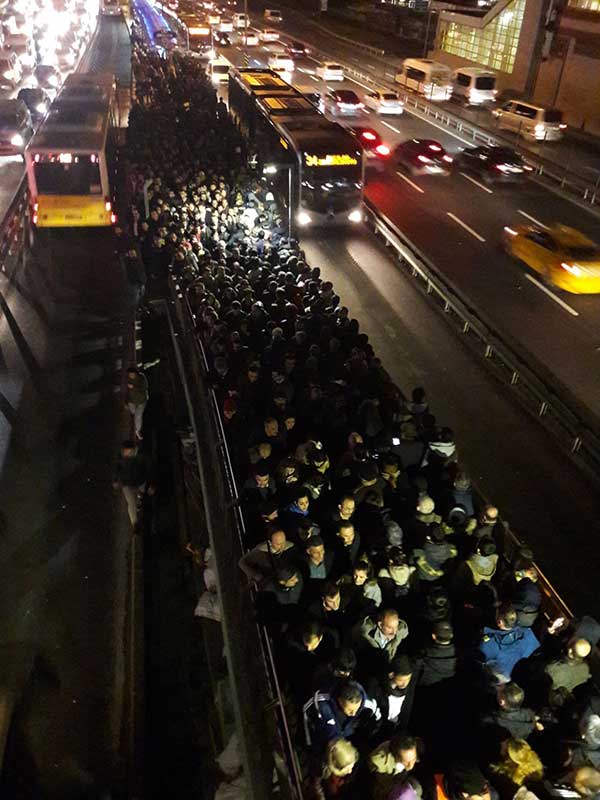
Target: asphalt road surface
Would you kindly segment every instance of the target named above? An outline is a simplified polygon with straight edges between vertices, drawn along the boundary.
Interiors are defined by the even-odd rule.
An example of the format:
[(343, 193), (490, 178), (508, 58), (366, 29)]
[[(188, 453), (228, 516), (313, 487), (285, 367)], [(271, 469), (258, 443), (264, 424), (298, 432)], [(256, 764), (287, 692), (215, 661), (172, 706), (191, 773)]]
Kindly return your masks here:
[[(4, 398), (0, 435), (2, 472), (0, 478), (0, 677), (19, 675), (14, 663), (22, 663), (21, 679), (33, 664), (28, 680), (19, 689), (20, 699), (6, 759), (2, 797), (24, 798), (98, 797), (121, 779), (124, 699), (125, 695), (124, 636), (127, 560), (131, 531), (121, 495), (113, 491), (111, 482), (118, 445), (128, 429), (120, 395), (122, 367), (131, 356), (133, 316), (121, 269), (114, 259), (111, 231), (42, 232), (12, 284), (0, 275), (0, 338), (5, 365), (0, 376), (0, 390)], [(98, 70), (123, 69), (129, 58), (129, 41), (122, 20), (104, 19), (91, 60)]]

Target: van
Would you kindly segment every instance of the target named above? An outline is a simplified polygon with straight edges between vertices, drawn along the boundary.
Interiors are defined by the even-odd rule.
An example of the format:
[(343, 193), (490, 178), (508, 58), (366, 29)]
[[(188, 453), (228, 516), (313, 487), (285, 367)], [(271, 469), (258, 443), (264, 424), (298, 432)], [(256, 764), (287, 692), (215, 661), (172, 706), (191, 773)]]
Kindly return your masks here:
[(478, 68), (463, 67), (455, 70), (452, 76), (453, 93), (451, 98), (469, 105), (478, 105), (495, 102), (497, 91), (496, 87), (497, 79), (496, 74), (490, 71)]
[(444, 64), (428, 59), (405, 59), (401, 69), (396, 75), (396, 82), (423, 95), (429, 100), (438, 101), (448, 100), (452, 93), (452, 71)]
[(282, 16), (281, 11), (274, 9), (270, 9), (266, 8), (264, 12), (264, 20), (273, 23), (282, 23)]
[(228, 82), (229, 72), (231, 65), (229, 61), (222, 57), (220, 57), (209, 61), (209, 74), (213, 83)]
[(250, 21), (249, 16), (242, 12), (243, 13), (235, 13), (233, 16), (233, 20), (235, 28), (240, 29), (245, 28), (250, 26)]
[(537, 141), (556, 141), (562, 139), (567, 126), (563, 121), (562, 111), (552, 108), (546, 108), (518, 100), (511, 100), (492, 113), (498, 118), (498, 129), (503, 130), (508, 130), (516, 132), (525, 138)]

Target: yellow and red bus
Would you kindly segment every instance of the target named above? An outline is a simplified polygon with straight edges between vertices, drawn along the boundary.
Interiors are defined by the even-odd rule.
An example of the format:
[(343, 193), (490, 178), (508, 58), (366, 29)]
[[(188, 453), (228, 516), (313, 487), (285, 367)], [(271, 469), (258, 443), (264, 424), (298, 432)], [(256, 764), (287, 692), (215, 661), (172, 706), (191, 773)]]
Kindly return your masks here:
[(113, 156), (116, 119), (116, 89), (114, 76), (109, 74), (85, 74), (75, 73), (68, 76), (61, 91), (52, 104), (47, 116), (30, 141), (25, 152), (25, 157), (33, 224), (39, 228), (92, 227), (111, 226), (116, 220), (113, 205)]

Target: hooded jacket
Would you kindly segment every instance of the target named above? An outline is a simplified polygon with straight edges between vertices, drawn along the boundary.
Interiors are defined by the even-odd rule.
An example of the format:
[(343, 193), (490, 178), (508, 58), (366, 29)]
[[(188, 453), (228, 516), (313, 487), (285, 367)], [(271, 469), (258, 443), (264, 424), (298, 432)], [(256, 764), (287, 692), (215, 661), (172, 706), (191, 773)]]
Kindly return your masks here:
[(480, 651), (488, 667), (495, 673), (509, 678), (516, 664), (521, 660), (530, 656), (541, 645), (531, 629), (517, 626), (509, 630), (494, 629), (486, 626), (483, 632), (483, 636), (480, 646)]
[(308, 746), (320, 749), (329, 741), (342, 738), (350, 740), (366, 717), (371, 717), (374, 722), (378, 722), (382, 716), (376, 702), (369, 698), (361, 684), (351, 681), (352, 685), (359, 690), (362, 699), (361, 708), (354, 717), (349, 717), (343, 713), (334, 695), (328, 692), (317, 692), (303, 705), (303, 717), (306, 740)]

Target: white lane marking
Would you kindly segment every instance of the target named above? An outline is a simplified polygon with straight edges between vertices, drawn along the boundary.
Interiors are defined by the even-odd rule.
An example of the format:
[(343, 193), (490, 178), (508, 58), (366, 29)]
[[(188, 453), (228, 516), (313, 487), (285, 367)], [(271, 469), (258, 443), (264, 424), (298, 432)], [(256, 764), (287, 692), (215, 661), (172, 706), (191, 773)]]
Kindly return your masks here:
[(486, 192), (493, 195), (493, 191), (466, 173), (461, 171), (460, 174), (461, 175)]
[(312, 74), (310, 74), (310, 77), (316, 82), (320, 82), (320, 79), (314, 75)]
[(412, 181), (405, 175), (401, 172), (396, 170), (396, 174), (406, 182), (412, 187), (420, 193), (424, 194), (424, 190), (422, 188)]
[(573, 316), (579, 316), (579, 313), (551, 291), (534, 277), (527, 273), (525, 273), (525, 277), (534, 284), (548, 296)]
[(372, 87), (365, 84), (353, 78), (346, 75), (345, 80), (351, 81), (355, 83), (368, 91), (371, 91)]
[(446, 212), (448, 216), (454, 220), (458, 224), (467, 231), (474, 237), (482, 243), (486, 241), (485, 238), (481, 236), (475, 231), (471, 228), (459, 218), (451, 212)]
[(401, 134), (401, 131), (397, 128), (386, 122), (382, 120), (381, 119), (381, 124), (385, 126), (393, 131), (398, 134)]
[(526, 212), (522, 211), (523, 210), (518, 210), (517, 214), (518, 213), (525, 217), (536, 224), (543, 228), (547, 228), (549, 226), (547, 226)]

